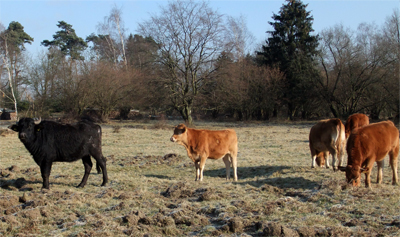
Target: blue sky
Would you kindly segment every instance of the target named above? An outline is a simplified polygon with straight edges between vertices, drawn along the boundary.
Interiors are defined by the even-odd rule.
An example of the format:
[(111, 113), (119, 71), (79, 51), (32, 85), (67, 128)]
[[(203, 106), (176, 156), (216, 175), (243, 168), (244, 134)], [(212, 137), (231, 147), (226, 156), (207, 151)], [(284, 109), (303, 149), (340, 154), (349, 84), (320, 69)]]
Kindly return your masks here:
[[(139, 22), (149, 19), (150, 14), (157, 14), (161, 6), (165, 6), (169, 1), (153, 1), (127, 0), (121, 1), (99, 0), (76, 0), (64, 1), (54, 0), (50, 1), (40, 0), (0, 0), (0, 21), (6, 28), (11, 21), (18, 21), (24, 26), (24, 30), (34, 39), (34, 44), (26, 46), (28, 52), (34, 55), (47, 48), (39, 45), (44, 39), (52, 40), (55, 32), (60, 29), (56, 26), (60, 20), (72, 25), (78, 36), (84, 39), (92, 33), (97, 33), (96, 26), (103, 21), (104, 17), (109, 16), (111, 10), (115, 5), (122, 10), (122, 18), (128, 33), (135, 34)], [(393, 14), (394, 9), (400, 9), (400, 0), (341, 0), (337, 1), (319, 0), (303, 0), (303, 3), (308, 4), (307, 10), (315, 17), (313, 27), (316, 33), (340, 23), (349, 28), (356, 30), (359, 23), (375, 23), (379, 28), (384, 23), (387, 17)], [(267, 37), (266, 31), (271, 29), (268, 22), (272, 20), (272, 13), (278, 13), (285, 0), (230, 1), (226, 0), (212, 0), (208, 3), (214, 10), (218, 10), (219, 13), (235, 17), (245, 16), (248, 28), (255, 37), (257, 44), (261, 44)]]

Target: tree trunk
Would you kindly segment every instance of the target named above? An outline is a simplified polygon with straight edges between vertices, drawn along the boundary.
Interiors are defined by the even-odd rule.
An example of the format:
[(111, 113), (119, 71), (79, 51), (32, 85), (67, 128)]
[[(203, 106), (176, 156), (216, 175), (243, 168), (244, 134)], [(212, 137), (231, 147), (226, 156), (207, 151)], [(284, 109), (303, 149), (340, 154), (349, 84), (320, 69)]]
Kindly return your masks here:
[(330, 104), (330, 109), (335, 118), (339, 118), (339, 112), (338, 111), (333, 104)]
[(179, 111), (186, 124), (191, 125), (193, 124), (193, 120), (191, 114), (192, 112), (191, 107), (190, 105), (186, 105), (179, 110)]

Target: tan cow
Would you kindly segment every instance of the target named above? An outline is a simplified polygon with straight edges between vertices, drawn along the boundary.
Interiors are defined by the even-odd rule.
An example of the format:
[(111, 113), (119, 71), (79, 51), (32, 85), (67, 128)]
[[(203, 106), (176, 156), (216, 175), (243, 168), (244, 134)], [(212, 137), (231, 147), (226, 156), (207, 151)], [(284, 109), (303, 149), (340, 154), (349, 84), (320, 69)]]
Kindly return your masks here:
[[(344, 126), (340, 119), (333, 118), (335, 119), (321, 120), (311, 128), (309, 136), (309, 145), (311, 153), (312, 159), (312, 168), (315, 168), (315, 161), (317, 156), (321, 156), (321, 152), (326, 154), (322, 155), (326, 157), (325, 165), (327, 169), (330, 167), (328, 157), (328, 151), (332, 156), (333, 170), (336, 171), (336, 167), (341, 166), (343, 155), (344, 157), (345, 139)], [(336, 157), (338, 160), (338, 166), (336, 163)]]
[(346, 167), (339, 167), (341, 171), (345, 171), (347, 182), (352, 184), (354, 186), (360, 186), (361, 173), (365, 173), (365, 186), (371, 188), (370, 174), (374, 163), (377, 162), (378, 168), (377, 183), (382, 183), (383, 162), (386, 155), (389, 154), (390, 164), (393, 173), (392, 184), (394, 185), (398, 184), (397, 165), (399, 150), (399, 131), (391, 121), (386, 121), (372, 124), (359, 128), (351, 133), (347, 142), (348, 163)]
[(346, 121), (345, 126), (345, 131), (346, 139), (348, 138), (352, 130), (356, 129), (356, 128), (364, 126), (369, 124), (369, 119), (367, 115), (361, 113), (358, 113), (350, 115)]
[(184, 146), (190, 159), (194, 162), (196, 170), (196, 180), (203, 181), (203, 172), (206, 160), (208, 159), (223, 159), (226, 167), (226, 179), (230, 179), (230, 166), (232, 165), (234, 176), (234, 180), (237, 181), (237, 158), (238, 148), (236, 132), (232, 129), (220, 130), (212, 130), (194, 129), (186, 127), (184, 124), (180, 124), (174, 128), (174, 133), (170, 139), (170, 140)]

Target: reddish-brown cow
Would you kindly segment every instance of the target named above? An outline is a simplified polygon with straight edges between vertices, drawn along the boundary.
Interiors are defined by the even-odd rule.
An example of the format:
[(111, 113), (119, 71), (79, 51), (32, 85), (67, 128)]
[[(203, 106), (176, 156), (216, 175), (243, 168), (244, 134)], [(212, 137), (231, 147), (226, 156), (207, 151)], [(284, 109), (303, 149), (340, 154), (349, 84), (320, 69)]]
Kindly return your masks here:
[(399, 131), (390, 120), (382, 122), (371, 124), (360, 128), (352, 132), (349, 137), (347, 144), (348, 161), (346, 167), (339, 167), (341, 171), (345, 171), (347, 182), (352, 184), (354, 186), (360, 186), (361, 173), (365, 173), (365, 186), (371, 188), (370, 174), (374, 163), (377, 162), (378, 167), (377, 184), (382, 182), (383, 165), (384, 158), (388, 153), (393, 174), (392, 183), (394, 185), (398, 184), (397, 165), (399, 150)]
[[(345, 141), (344, 126), (340, 119), (336, 119), (321, 120), (311, 128), (309, 136), (309, 145), (311, 153), (312, 159), (312, 168), (316, 167), (315, 166), (315, 161), (317, 156), (325, 156), (326, 158), (325, 164), (327, 169), (329, 168), (328, 151), (332, 156), (333, 169), (336, 170), (336, 167), (341, 165), (344, 154)], [(336, 158), (338, 158), (338, 166), (336, 163)], [(326, 154), (320, 154), (324, 152)]]
[(212, 130), (194, 129), (186, 127), (184, 124), (180, 124), (175, 127), (174, 132), (170, 140), (184, 146), (190, 159), (195, 163), (196, 173), (196, 180), (203, 181), (203, 172), (205, 164), (207, 158), (212, 159), (223, 159), (226, 167), (226, 179), (230, 179), (230, 166), (232, 165), (234, 176), (234, 180), (237, 181), (237, 155), (238, 149), (236, 132), (232, 129), (220, 130)]
[(316, 161), (317, 166), (322, 167), (325, 165), (325, 161), (327, 160), (329, 156), (329, 152), (321, 152), (317, 154)]
[(364, 126), (369, 124), (369, 119), (367, 115), (361, 113), (358, 113), (350, 115), (346, 121), (345, 126), (345, 131), (346, 139), (348, 138), (352, 130), (356, 129), (356, 128)]

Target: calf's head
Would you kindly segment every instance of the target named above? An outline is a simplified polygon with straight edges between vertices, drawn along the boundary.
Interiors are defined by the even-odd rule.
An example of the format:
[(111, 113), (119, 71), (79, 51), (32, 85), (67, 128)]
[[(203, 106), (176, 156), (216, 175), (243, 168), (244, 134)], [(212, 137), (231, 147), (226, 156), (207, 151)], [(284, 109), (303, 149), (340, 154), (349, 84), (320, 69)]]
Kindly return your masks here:
[(175, 127), (174, 132), (170, 139), (173, 142), (181, 143), (186, 141), (187, 139), (187, 129), (185, 125), (183, 124), (179, 124), (179, 125)]
[(35, 137), (35, 132), (39, 131), (43, 128), (41, 124), (41, 120), (37, 121), (36, 121), (31, 118), (21, 118), (17, 123), (8, 127), (10, 129), (14, 131), (18, 132), (19, 139), (23, 142), (27, 142), (31, 140), (31, 139)]
[(367, 168), (363, 168), (357, 165), (353, 166), (354, 165), (348, 165), (344, 167), (342, 166), (338, 167), (339, 169), (340, 170), (346, 172), (346, 177), (347, 183), (348, 183), (355, 187), (358, 186), (360, 186), (361, 177), (361, 173), (365, 173), (368, 172), (369, 169)]

